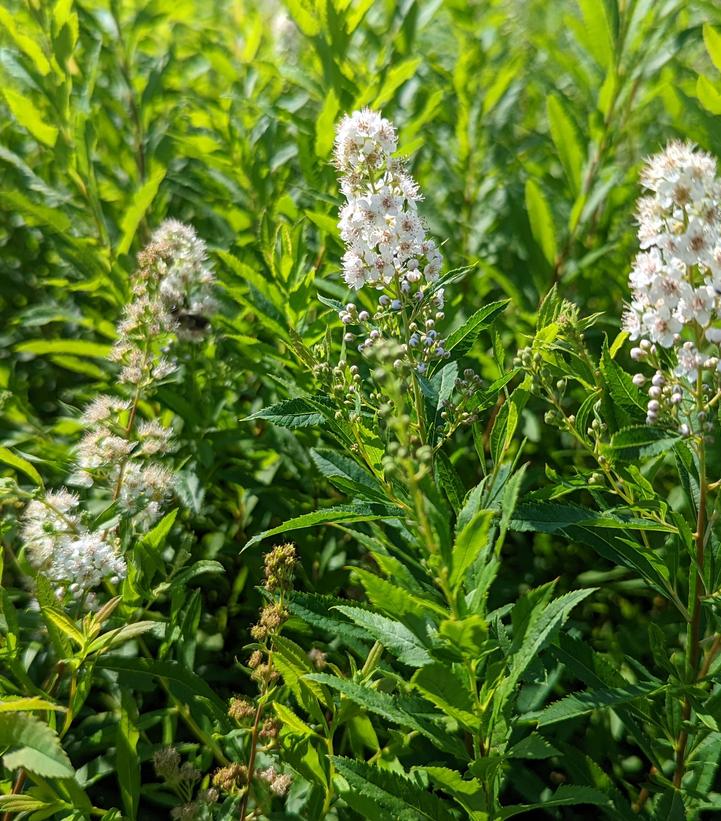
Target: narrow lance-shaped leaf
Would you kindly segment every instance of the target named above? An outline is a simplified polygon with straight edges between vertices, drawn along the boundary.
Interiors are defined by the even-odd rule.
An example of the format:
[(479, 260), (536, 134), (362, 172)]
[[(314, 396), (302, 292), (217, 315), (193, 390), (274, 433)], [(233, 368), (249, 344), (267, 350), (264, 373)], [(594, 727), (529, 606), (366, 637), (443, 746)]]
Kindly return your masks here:
[(525, 184), (525, 202), (532, 234), (549, 265), (554, 266), (557, 255), (557, 251), (554, 222), (550, 207), (538, 185), (530, 177)]
[(574, 124), (559, 97), (552, 94), (547, 97), (547, 112), (551, 136), (559, 156), (573, 193), (577, 195), (581, 186), (581, 177), (584, 160), (584, 153), (581, 147)]
[(255, 535), (244, 546), (241, 550), (242, 552), (265, 539), (282, 533), (300, 530), (322, 524), (373, 521), (380, 519), (389, 519), (403, 517), (402, 509), (386, 505), (371, 503), (356, 503), (358, 504), (340, 505), (308, 513), (287, 521), (283, 524)]
[(658, 683), (629, 685), (623, 687), (584, 691), (580, 693), (574, 693), (553, 703), (539, 712), (524, 715), (524, 719), (529, 719), (537, 721), (538, 726), (545, 726), (587, 714), (597, 709), (611, 708), (627, 704), (637, 699), (655, 694), (662, 690)]
[(40, 475), (33, 465), (26, 459), (20, 456), (16, 453), (5, 447), (0, 447), (0, 462), (7, 464), (29, 477), (37, 486), (42, 486), (43, 482)]
[(460, 327), (455, 330), (448, 336), (445, 346), (446, 350), (452, 351), (455, 358), (463, 356), (470, 348), (481, 331), (489, 326), (493, 321), (509, 304), (509, 300), (500, 300), (484, 306), (477, 311)]

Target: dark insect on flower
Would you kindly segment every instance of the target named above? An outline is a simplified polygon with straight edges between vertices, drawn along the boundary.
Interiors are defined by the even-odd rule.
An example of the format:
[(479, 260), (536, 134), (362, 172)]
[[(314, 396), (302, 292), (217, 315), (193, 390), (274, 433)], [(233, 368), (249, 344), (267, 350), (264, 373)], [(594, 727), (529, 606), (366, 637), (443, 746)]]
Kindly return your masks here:
[(191, 332), (200, 332), (205, 330), (209, 327), (210, 323), (209, 319), (203, 315), (191, 312), (179, 307), (173, 307), (170, 313), (173, 318), (183, 330)]

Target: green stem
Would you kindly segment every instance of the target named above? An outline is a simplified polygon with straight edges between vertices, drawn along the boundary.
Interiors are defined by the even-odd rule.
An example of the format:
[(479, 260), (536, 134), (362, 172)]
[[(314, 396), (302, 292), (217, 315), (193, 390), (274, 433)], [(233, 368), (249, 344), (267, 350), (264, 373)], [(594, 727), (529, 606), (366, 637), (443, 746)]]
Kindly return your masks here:
[[(695, 537), (696, 561), (695, 572), (690, 573), (689, 592), (689, 608), (691, 615), (687, 636), (687, 679), (689, 685), (699, 678), (699, 662), (701, 654), (701, 636), (702, 604), (705, 586), (703, 577), (705, 554), (705, 538), (707, 519), (707, 500), (708, 486), (704, 435), (702, 430), (699, 435), (698, 444), (699, 498), (697, 513)], [(682, 727), (677, 739), (673, 783), (675, 788), (680, 789), (686, 768), (686, 758), (689, 736), (689, 732), (686, 726), (690, 720), (692, 709), (690, 697), (686, 696), (683, 703), (681, 719)], [(700, 370), (697, 379), (697, 407), (699, 411), (703, 408), (703, 391), (702, 374)]]

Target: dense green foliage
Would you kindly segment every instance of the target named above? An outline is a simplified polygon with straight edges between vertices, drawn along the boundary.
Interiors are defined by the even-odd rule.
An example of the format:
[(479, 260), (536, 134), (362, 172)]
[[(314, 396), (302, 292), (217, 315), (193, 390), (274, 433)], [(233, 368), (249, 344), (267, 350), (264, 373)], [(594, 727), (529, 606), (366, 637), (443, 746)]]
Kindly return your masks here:
[[(6, 0), (0, 6), (0, 335), (0, 535), (0, 810), (10, 818), (169, 818), (427, 819), (582, 818), (713, 819), (721, 812), (721, 686), (719, 592), (719, 404), (713, 405), (711, 442), (645, 423), (646, 405), (620, 324), (637, 242), (633, 223), (643, 159), (678, 137), (721, 157), (721, 7), (713, 0)], [(445, 308), (436, 315), (449, 356), (419, 375), (391, 345), (368, 358), (347, 341), (338, 315), (350, 298), (373, 315), (379, 301), (370, 287), (352, 294), (341, 278), (340, 193), (332, 149), (342, 115), (366, 107), (381, 112), (398, 127), (399, 149), (424, 196), (418, 207), (444, 256)], [(174, 444), (162, 462), (174, 475), (172, 498), (148, 528), (121, 508), (132, 457), (80, 495), (84, 527), (118, 544), (128, 570), (77, 601), (35, 567), (23, 531), (24, 511), (72, 479), (88, 403), (103, 393), (124, 399), (112, 422), (131, 450), (141, 448), (138, 420), (172, 429)], [(203, 331), (184, 336), (173, 326), (139, 340), (148, 367), (171, 355), (176, 369), (132, 392), (110, 356), (124, 312), (152, 265), (137, 256), (169, 217), (191, 225), (208, 247), (218, 303), (210, 321), (172, 305), (170, 315)], [(401, 336), (423, 311), (389, 290), (401, 307), (379, 317), (384, 336)]]

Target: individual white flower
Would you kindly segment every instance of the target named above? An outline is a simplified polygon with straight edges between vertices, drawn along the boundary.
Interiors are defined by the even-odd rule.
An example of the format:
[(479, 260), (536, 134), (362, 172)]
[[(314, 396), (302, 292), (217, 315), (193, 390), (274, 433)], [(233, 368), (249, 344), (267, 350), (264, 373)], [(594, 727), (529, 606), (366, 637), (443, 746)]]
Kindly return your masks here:
[(692, 342), (686, 341), (678, 350), (678, 360), (674, 372), (676, 376), (682, 377), (693, 383), (697, 380), (699, 366), (700, 368), (704, 362), (704, 358), (699, 352)]
[(130, 403), (126, 400), (117, 397), (101, 394), (94, 399), (85, 409), (81, 417), (81, 421), (86, 425), (93, 425), (110, 420), (116, 419), (119, 414), (129, 409)]

